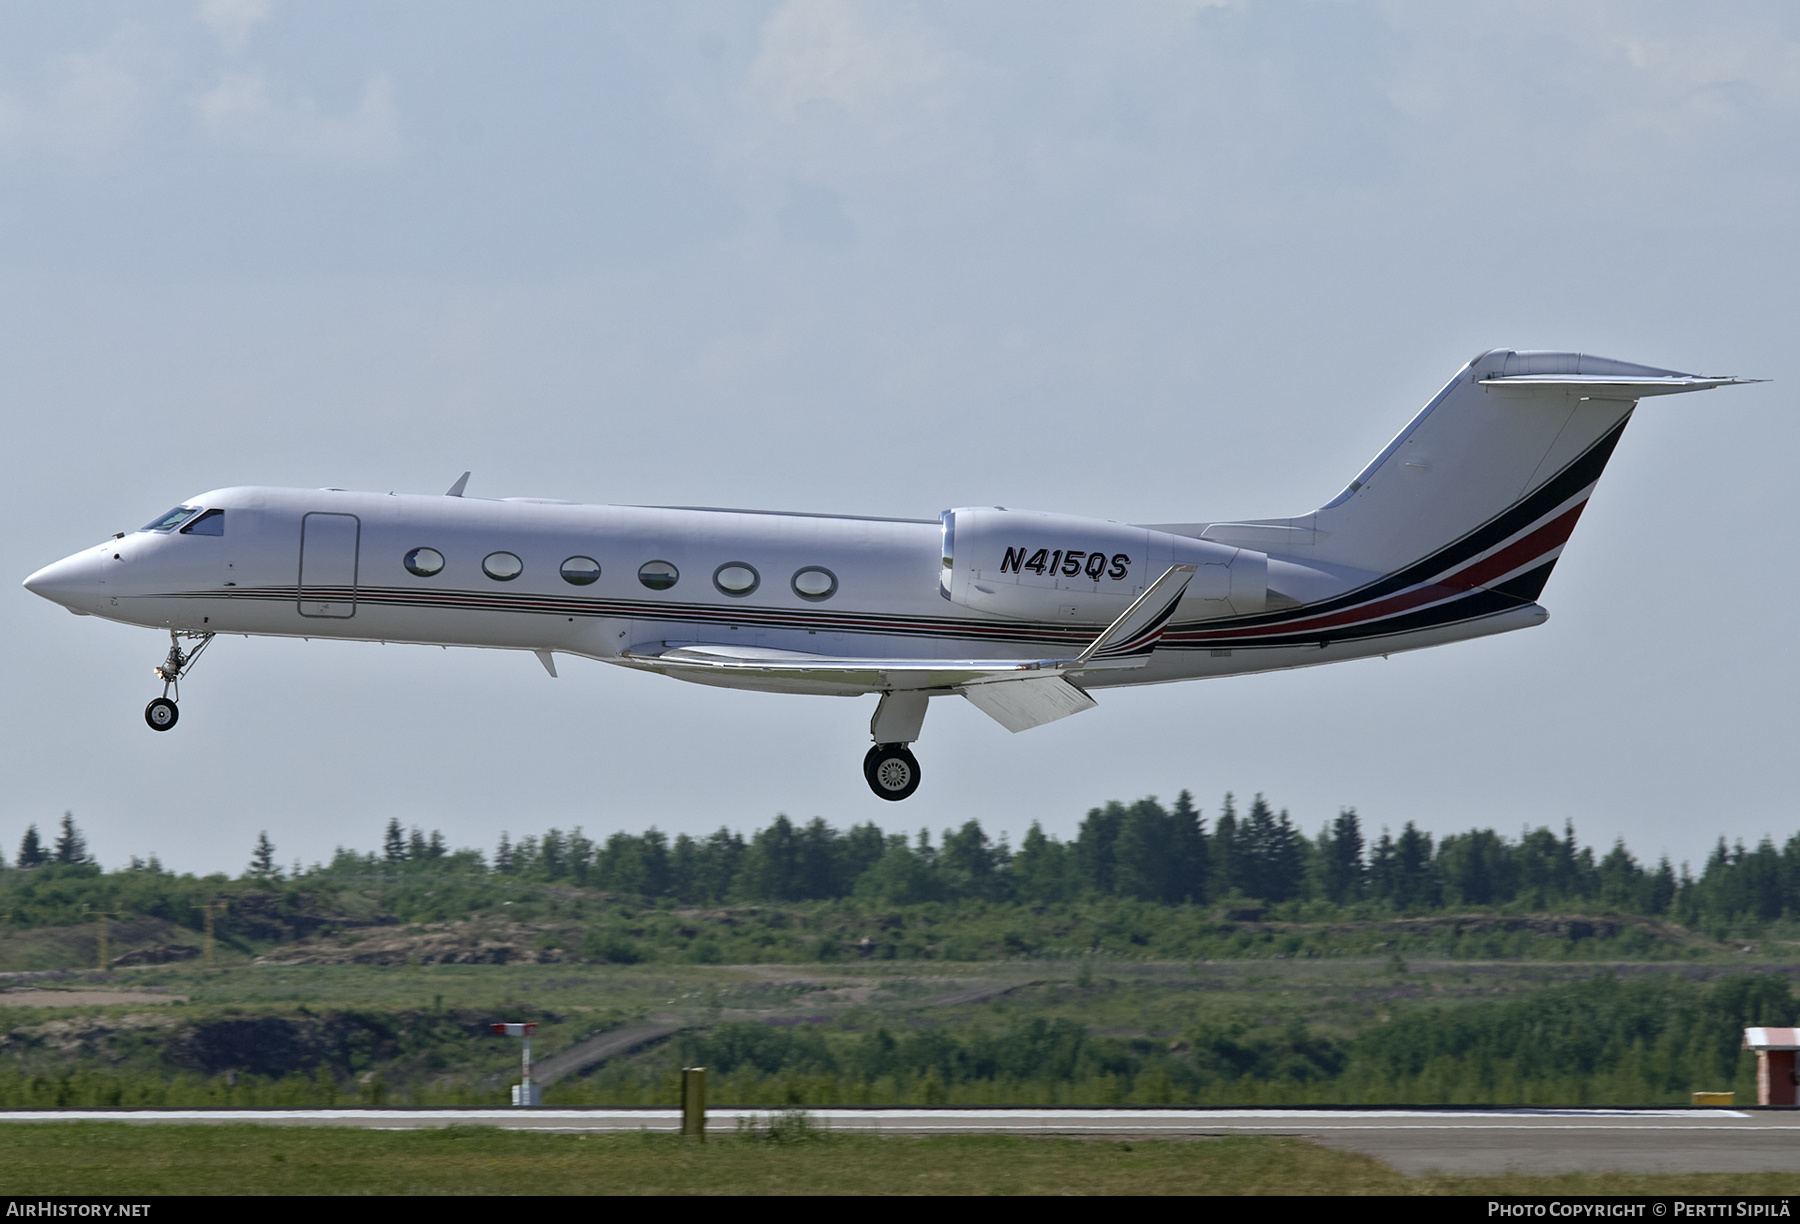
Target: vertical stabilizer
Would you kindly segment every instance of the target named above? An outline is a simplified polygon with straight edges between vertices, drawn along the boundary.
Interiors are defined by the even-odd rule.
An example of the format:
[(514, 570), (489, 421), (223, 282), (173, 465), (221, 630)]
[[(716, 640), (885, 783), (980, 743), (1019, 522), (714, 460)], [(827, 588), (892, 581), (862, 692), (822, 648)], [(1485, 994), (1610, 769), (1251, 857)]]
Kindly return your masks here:
[(1475, 357), (1338, 496), (1311, 516), (1241, 525), (1243, 530), (1277, 530), (1292, 538), (1291, 556), (1422, 582), (1503, 590), (1526, 601), (1535, 600), (1639, 400), (1647, 396), (1706, 389), (1745, 380), (1705, 377), (1578, 353), (1493, 350)]

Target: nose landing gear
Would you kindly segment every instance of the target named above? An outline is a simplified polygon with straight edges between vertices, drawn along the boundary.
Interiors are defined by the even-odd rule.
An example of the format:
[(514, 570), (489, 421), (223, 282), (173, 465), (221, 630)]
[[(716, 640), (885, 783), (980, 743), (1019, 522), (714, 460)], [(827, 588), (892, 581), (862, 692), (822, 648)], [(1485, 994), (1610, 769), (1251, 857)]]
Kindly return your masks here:
[[(169, 652), (162, 665), (153, 669), (153, 674), (164, 682), (164, 695), (149, 702), (144, 711), (145, 721), (150, 728), (159, 732), (172, 729), (178, 721), (179, 679), (188, 671), (210, 643), (214, 635), (210, 633), (193, 633), (170, 630), (171, 643)], [(180, 644), (181, 638), (195, 639), (199, 643), (188, 651), (183, 651)]]

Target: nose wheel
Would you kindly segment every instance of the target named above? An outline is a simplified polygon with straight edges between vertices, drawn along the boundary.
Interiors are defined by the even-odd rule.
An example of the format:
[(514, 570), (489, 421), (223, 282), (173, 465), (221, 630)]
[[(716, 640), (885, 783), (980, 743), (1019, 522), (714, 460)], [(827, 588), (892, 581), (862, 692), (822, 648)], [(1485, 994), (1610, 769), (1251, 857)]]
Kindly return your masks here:
[(904, 800), (915, 792), (920, 782), (920, 768), (917, 760), (905, 744), (876, 744), (867, 754), (864, 761), (864, 773), (872, 792), (878, 797), (890, 801)]
[[(179, 679), (189, 671), (215, 635), (209, 632), (197, 634), (171, 630), (169, 652), (162, 665), (153, 669), (153, 674), (164, 682), (164, 695), (149, 702), (144, 711), (145, 721), (150, 728), (160, 732), (172, 729), (178, 720)], [(197, 644), (190, 650), (183, 651), (180, 643), (183, 638), (196, 640)]]

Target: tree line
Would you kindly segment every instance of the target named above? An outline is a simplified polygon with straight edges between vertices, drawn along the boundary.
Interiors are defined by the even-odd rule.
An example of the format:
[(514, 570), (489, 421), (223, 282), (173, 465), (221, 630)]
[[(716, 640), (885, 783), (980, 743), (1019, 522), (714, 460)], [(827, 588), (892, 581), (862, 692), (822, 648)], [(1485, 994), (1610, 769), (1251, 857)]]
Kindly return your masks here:
[(617, 831), (602, 840), (556, 829), (515, 840), (503, 833), (491, 859), (474, 850), (449, 851), (440, 835), (389, 823), (380, 855), (340, 850), (326, 871), (472, 871), (695, 904), (856, 899), (889, 906), (968, 899), (1045, 905), (1107, 896), (1173, 904), (1324, 902), (1340, 906), (1370, 903), (1399, 912), (1474, 907), (1548, 909), (1571, 904), (1669, 918), (1694, 927), (1740, 926), (1800, 917), (1800, 832), (1779, 848), (1766, 836), (1754, 849), (1720, 838), (1698, 875), (1664, 857), (1652, 866), (1639, 860), (1620, 839), (1604, 855), (1578, 841), (1573, 826), (1526, 828), (1515, 838), (1487, 828), (1435, 837), (1412, 823), (1370, 839), (1355, 808), (1346, 808), (1311, 837), (1258, 793), (1244, 808), (1228, 793), (1209, 822), (1185, 790), (1168, 806), (1152, 797), (1090, 809), (1072, 840), (1057, 839), (1034, 822), (1017, 847), (991, 837), (974, 818), (939, 835), (890, 833), (869, 822), (838, 830), (819, 817), (801, 825), (783, 815), (747, 837), (725, 826), (705, 837)]
[[(258, 837), (245, 878), (274, 882), (293, 876), (463, 874), (578, 886), (689, 905), (855, 899), (884, 906), (967, 900), (1051, 905), (1098, 897), (1175, 904), (1370, 904), (1400, 912), (1473, 907), (1544, 909), (1572, 905), (1671, 918), (1693, 928), (1736, 929), (1800, 916), (1800, 832), (1779, 848), (1767, 836), (1753, 849), (1720, 839), (1698, 875), (1663, 858), (1650, 867), (1620, 841), (1603, 855), (1577, 841), (1573, 827), (1525, 829), (1516, 839), (1486, 828), (1435, 838), (1412, 823), (1370, 839), (1355, 809), (1347, 808), (1311, 837), (1258, 794), (1244, 808), (1228, 793), (1209, 822), (1185, 790), (1169, 806), (1152, 797), (1091, 808), (1072, 841), (1055, 838), (1034, 822), (1017, 847), (991, 837), (974, 818), (939, 835), (890, 833), (869, 822), (838, 830), (819, 817), (801, 825), (782, 814), (748, 836), (726, 827), (701, 837), (617, 831), (601, 839), (555, 829), (515, 840), (504, 832), (493, 854), (450, 848), (442, 835), (389, 821), (378, 853), (339, 848), (330, 863), (284, 874), (266, 831)], [(27, 830), (14, 865), (27, 869), (59, 864), (98, 870), (70, 813), (53, 844), (45, 845), (35, 826)], [(128, 871), (162, 874), (160, 862), (133, 859)]]

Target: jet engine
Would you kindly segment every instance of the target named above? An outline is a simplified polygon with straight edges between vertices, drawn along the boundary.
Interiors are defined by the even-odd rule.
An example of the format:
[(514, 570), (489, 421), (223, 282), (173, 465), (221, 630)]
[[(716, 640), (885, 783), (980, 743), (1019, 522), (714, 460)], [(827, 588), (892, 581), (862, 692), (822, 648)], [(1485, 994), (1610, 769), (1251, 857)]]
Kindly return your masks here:
[(986, 507), (949, 510), (943, 513), (941, 593), (945, 599), (965, 607), (1013, 619), (1105, 624), (1113, 620), (1172, 564), (1198, 565), (1177, 613), (1177, 620), (1205, 619), (1262, 612), (1268, 605), (1268, 559), (1265, 553), (1115, 522), (1058, 514)]

